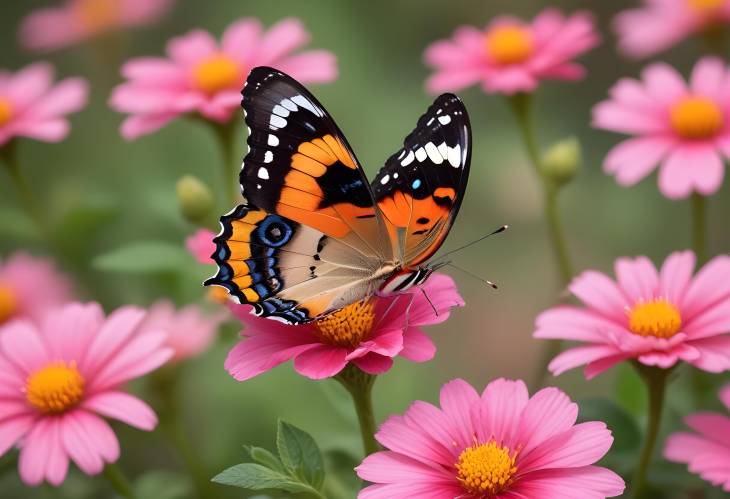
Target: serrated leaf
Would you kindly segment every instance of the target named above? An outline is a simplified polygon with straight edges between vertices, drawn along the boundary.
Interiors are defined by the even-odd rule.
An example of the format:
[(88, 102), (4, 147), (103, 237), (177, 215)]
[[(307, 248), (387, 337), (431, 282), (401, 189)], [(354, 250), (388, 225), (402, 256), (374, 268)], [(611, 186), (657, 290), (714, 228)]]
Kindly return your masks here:
[(292, 477), (278, 472), (256, 463), (243, 463), (232, 467), (213, 477), (212, 481), (216, 483), (252, 490), (260, 490), (271, 489), (280, 490), (293, 493), (307, 493), (319, 497), (323, 497), (316, 489), (309, 485), (298, 481)]
[(252, 446), (246, 446), (246, 450), (253, 461), (266, 467), (282, 473), (286, 473), (286, 469), (279, 458), (269, 451), (263, 448)]
[(96, 269), (112, 272), (135, 273), (143, 274), (175, 272), (190, 264), (191, 260), (185, 249), (180, 245), (162, 241), (144, 241), (131, 243), (99, 256), (93, 260), (93, 265)]
[(295, 476), (320, 491), (325, 477), (323, 458), (319, 448), (313, 438), (304, 431), (283, 421), (279, 421), (277, 436), (277, 447), (281, 461), (288, 470)]

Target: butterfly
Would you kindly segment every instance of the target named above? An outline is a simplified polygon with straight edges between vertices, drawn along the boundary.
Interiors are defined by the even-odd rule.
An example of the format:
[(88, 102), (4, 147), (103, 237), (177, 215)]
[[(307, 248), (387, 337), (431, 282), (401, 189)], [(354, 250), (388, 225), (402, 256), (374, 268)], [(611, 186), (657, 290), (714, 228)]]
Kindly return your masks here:
[(425, 262), (442, 246), (460, 208), (467, 184), (471, 153), (471, 132), (468, 114), (461, 100), (453, 94), (441, 94), (420, 118), (401, 149), (389, 157), (371, 184), (335, 121), (309, 91), (288, 75), (270, 67), (256, 67), (250, 72), (242, 92), (249, 148), (240, 173), (240, 182), (245, 202), (220, 218), (221, 231), (214, 239), (216, 249), (212, 256), (219, 269), (205, 284), (223, 286), (238, 303), (250, 304), (257, 315), (295, 324), (313, 321), (369, 296), (394, 294), (423, 283), (435, 269)]

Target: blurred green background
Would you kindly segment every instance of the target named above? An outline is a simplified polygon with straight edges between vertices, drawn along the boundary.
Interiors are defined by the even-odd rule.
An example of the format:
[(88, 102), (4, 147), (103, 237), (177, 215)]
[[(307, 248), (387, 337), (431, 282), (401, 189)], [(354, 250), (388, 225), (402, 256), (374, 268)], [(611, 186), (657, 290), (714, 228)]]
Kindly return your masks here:
[[(338, 58), (340, 77), (332, 84), (310, 86), (341, 126), (370, 176), (398, 146), (431, 101), (422, 84), (429, 71), (422, 62), (423, 49), (432, 41), (449, 36), (461, 24), (485, 25), (495, 14), (510, 13), (531, 19), (547, 2), (520, 0), (316, 1), (179, 0), (171, 14), (156, 26), (122, 32), (114, 53), (104, 52), (103, 39), (39, 57), (22, 51), (17, 40), (17, 23), (30, 10), (53, 2), (2, 2), (0, 9), (0, 67), (14, 70), (37, 59), (52, 61), (61, 76), (83, 76), (91, 80), (91, 104), (72, 118), (71, 137), (56, 146), (23, 140), (19, 145), (19, 159), (53, 226), (64, 232), (58, 265), (75, 276), (81, 298), (101, 301), (108, 310), (125, 303), (146, 304), (168, 295), (180, 304), (204, 299), (200, 281), (212, 272), (187, 256), (185, 269), (140, 275), (104, 272), (92, 264), (94, 258), (132, 241), (162, 241), (179, 246), (194, 229), (178, 213), (174, 184), (183, 174), (195, 174), (223, 193), (219, 149), (209, 129), (190, 120), (178, 120), (161, 131), (131, 143), (122, 140), (117, 129), (123, 118), (106, 106), (110, 91), (119, 82), (118, 65), (132, 56), (162, 55), (167, 39), (199, 27), (219, 36), (228, 24), (240, 17), (255, 16), (268, 26), (286, 16), (300, 17), (313, 36), (310, 47), (332, 50)], [(439, 387), (447, 380), (462, 376), (479, 388), (499, 376), (536, 380), (546, 343), (531, 339), (534, 316), (558, 300), (558, 280), (546, 236), (538, 189), (506, 101), (473, 88), (460, 93), (470, 112), (474, 131), (474, 149), (470, 183), (461, 213), (445, 247), (455, 247), (507, 222), (511, 230), (459, 254), (454, 263), (501, 285), (497, 292), (460, 273), (453, 274), (467, 303), (447, 323), (428, 328), (439, 349), (435, 361), (421, 365), (398, 359), (394, 369), (378, 380), (375, 391), (377, 418), (403, 411), (413, 399), (437, 401)], [(602, 159), (619, 136), (589, 128), (590, 109), (620, 76), (636, 76), (643, 64), (620, 58), (609, 26), (612, 16), (635, 1), (550, 1), (568, 12), (587, 8), (595, 13), (604, 42), (582, 59), (588, 70), (588, 78), (576, 84), (549, 82), (541, 86), (533, 102), (541, 147), (575, 134), (583, 144), (585, 159), (582, 174), (564, 190), (561, 202), (571, 255), (577, 268), (609, 271), (618, 256), (646, 254), (659, 263), (668, 253), (690, 246), (689, 202), (671, 202), (658, 193), (655, 175), (627, 190), (601, 171)], [(229, 324), (212, 350), (182, 365), (180, 399), (183, 420), (195, 448), (212, 474), (243, 460), (243, 443), (272, 448), (277, 416), (310, 431), (324, 449), (344, 448), (358, 456), (360, 443), (350, 406), (333, 381), (312, 382), (296, 375), (288, 364), (243, 384), (235, 382), (221, 367), (228, 349), (235, 343), (237, 328)], [(159, 431), (147, 434), (116, 424), (122, 445), (121, 465), (135, 478), (152, 469), (179, 471), (183, 467)], [(616, 369), (588, 383), (578, 369), (550, 382), (566, 389), (574, 399), (610, 395), (621, 388), (621, 404), (641, 419), (642, 394), (628, 370)], [(21, 249), (41, 254), (48, 252), (20, 210), (5, 171), (0, 176), (0, 253)], [(0, 477), (1, 497), (112, 497), (101, 479), (89, 479), (74, 470), (62, 488), (25, 489), (13, 470)], [(726, 226), (730, 198), (727, 183), (709, 202), (711, 254), (727, 251), (730, 240)], [(661, 56), (686, 74), (703, 49), (691, 40)], [(691, 399), (680, 380), (673, 391), (668, 426), (675, 425)], [(682, 467), (668, 467), (662, 481), (688, 476)], [(224, 497), (246, 497), (243, 491), (217, 487)], [(245, 152), (245, 131), (240, 131), (239, 156)], [(610, 411), (596, 406), (590, 416), (600, 417)], [(181, 479), (173, 474), (163, 480), (173, 486)], [(221, 196), (220, 212), (229, 210)], [(622, 460), (630, 470), (632, 457)]]

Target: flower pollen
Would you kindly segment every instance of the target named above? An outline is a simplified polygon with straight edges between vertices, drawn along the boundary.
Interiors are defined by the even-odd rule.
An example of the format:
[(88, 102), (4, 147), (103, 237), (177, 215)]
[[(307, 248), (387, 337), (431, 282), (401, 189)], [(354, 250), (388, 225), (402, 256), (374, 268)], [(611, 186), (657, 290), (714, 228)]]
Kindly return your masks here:
[(706, 139), (715, 135), (723, 126), (723, 115), (718, 105), (712, 100), (705, 97), (697, 96), (690, 96), (683, 99), (673, 106), (670, 111), (670, 118), (671, 126), (680, 137), (687, 139)]
[(13, 116), (13, 108), (9, 100), (5, 98), (0, 97), (0, 126), (3, 126), (11, 120)]
[(238, 87), (241, 83), (243, 73), (238, 63), (229, 57), (223, 54), (217, 54), (197, 64), (192, 71), (192, 75), (193, 85), (198, 89), (208, 94), (214, 94), (219, 91)]
[(0, 284), (0, 324), (1, 324), (9, 320), (16, 312), (18, 308), (18, 301), (15, 293), (11, 287)]
[(517, 453), (510, 454), (509, 448), (505, 446), (499, 446), (496, 442), (492, 441), (488, 443), (471, 446), (462, 451), (455, 466), (458, 473), (457, 478), (467, 492), (480, 497), (491, 497), (504, 491), (510, 484), (517, 470), (516, 463)]
[(29, 377), (26, 384), (26, 399), (34, 407), (44, 413), (59, 414), (71, 409), (80, 402), (84, 394), (85, 380), (76, 367), (76, 362), (67, 363), (62, 361), (49, 364)]
[(529, 30), (525, 28), (517, 26), (502, 26), (490, 30), (486, 35), (484, 42), (485, 49), (490, 58), (499, 64), (508, 65), (522, 62), (531, 56), (534, 50), (532, 36)]
[(349, 305), (315, 322), (315, 327), (319, 334), (322, 341), (334, 346), (354, 348), (369, 337), (372, 330), (375, 316), (374, 311), (374, 302), (370, 300), (363, 300)]
[(632, 333), (642, 336), (652, 336), (666, 339), (670, 338), (680, 331), (682, 324), (682, 320), (680, 312), (674, 305), (663, 299), (637, 303), (629, 312), (629, 328)]

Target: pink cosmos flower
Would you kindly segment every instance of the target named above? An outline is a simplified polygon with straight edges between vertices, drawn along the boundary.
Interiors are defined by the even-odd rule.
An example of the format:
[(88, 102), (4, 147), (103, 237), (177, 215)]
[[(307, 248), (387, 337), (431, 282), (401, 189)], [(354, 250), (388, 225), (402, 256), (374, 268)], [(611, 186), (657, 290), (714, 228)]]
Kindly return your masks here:
[(619, 38), (618, 42), (620, 50), (629, 56), (636, 58), (647, 57), (671, 47), (688, 37), (730, 22), (730, 0), (644, 0), (644, 6), (619, 13), (614, 20), (613, 27)]
[(154, 331), (163, 331), (167, 332), (166, 346), (172, 349), (173, 355), (170, 362), (178, 362), (200, 354), (209, 347), (215, 338), (219, 327), (227, 319), (227, 314), (220, 310), (214, 313), (206, 314), (197, 305), (188, 305), (177, 311), (171, 302), (167, 300), (160, 300), (152, 305), (142, 327)]
[(668, 368), (680, 361), (685, 361), (704, 371), (719, 372), (730, 369), (730, 292), (730, 256), (722, 255), (711, 260), (693, 277), (696, 256), (690, 251), (672, 253), (658, 271), (647, 257), (618, 259), (615, 265), (617, 282), (597, 271), (586, 271), (573, 280), (568, 289), (587, 306), (557, 306), (538, 315), (534, 337), (545, 339), (575, 340), (586, 344), (564, 351), (550, 363), (549, 369), (555, 376), (585, 363), (585, 376), (590, 379), (625, 359), (635, 359), (646, 365)]
[(424, 362), (433, 358), (435, 351), (434, 343), (417, 327), (444, 322), (448, 318), (452, 307), (465, 305), (452, 279), (444, 274), (434, 274), (421, 286), (437, 311), (437, 315), (420, 289), (413, 289), (402, 294), (386, 298), (377, 297), (350, 305), (321, 320), (303, 325), (287, 325), (273, 320), (256, 317), (250, 313), (251, 307), (247, 305), (231, 305), (232, 312), (247, 326), (242, 334), (245, 338), (230, 351), (224, 365), (231, 376), (240, 381), (247, 380), (293, 358), (295, 371), (314, 380), (335, 376), (350, 362), (364, 371), (373, 374), (380, 374), (391, 368), (395, 356), (400, 355), (414, 362)]
[(571, 60), (596, 46), (600, 41), (590, 13), (582, 12), (566, 17), (556, 9), (549, 8), (542, 11), (530, 24), (508, 15), (497, 17), (482, 31), (474, 27), (464, 26), (457, 29), (452, 39), (437, 41), (427, 48), (424, 55), (425, 62), (437, 70), (427, 81), (426, 86), (429, 92), (436, 93), (458, 90), (480, 82), (485, 92), (511, 94), (518, 92), (529, 92), (535, 90), (541, 80), (552, 79), (571, 81), (581, 79), (585, 73), (584, 68)]
[(97, 303), (85, 304), (71, 303), (47, 315), (41, 327), (21, 319), (11, 322), (0, 328), (0, 456), (17, 444), (20, 448), (19, 470), (22, 481), (30, 485), (37, 485), (45, 480), (57, 486), (65, 479), (70, 458), (84, 472), (91, 475), (101, 472), (105, 464), (116, 461), (119, 456), (119, 444), (112, 429), (102, 417), (113, 418), (148, 432), (156, 426), (157, 418), (149, 406), (137, 398), (120, 390), (122, 385), (157, 368), (170, 358), (172, 350), (163, 346), (167, 335), (164, 331), (143, 330), (139, 327), (145, 317), (145, 312), (134, 307), (122, 307), (106, 318)]
[(200, 229), (186, 239), (185, 244), (187, 249), (195, 258), (199, 263), (206, 264), (213, 264), (214, 262), (210, 256), (215, 252), (216, 246), (213, 242), (213, 238), (215, 237), (215, 233), (207, 229)]
[(322, 50), (314, 50), (292, 55), (293, 51), (307, 43), (310, 37), (301, 22), (295, 19), (284, 19), (264, 33), (259, 20), (247, 17), (234, 23), (225, 30), (220, 45), (208, 32), (196, 30), (170, 41), (167, 46), (168, 58), (150, 57), (132, 59), (122, 67), (122, 75), (129, 80), (115, 88), (109, 103), (117, 111), (132, 114), (122, 125), (121, 134), (130, 140), (157, 130), (176, 118), (187, 113), (197, 113), (206, 119), (221, 123), (229, 121), (241, 102), (240, 92), (248, 72), (254, 67), (262, 65), (271, 66), (287, 73), (301, 82), (329, 82), (337, 77), (336, 59), (332, 53)]
[(704, 195), (714, 194), (721, 186), (724, 174), (723, 157), (730, 157), (730, 72), (721, 59), (706, 56), (695, 64), (688, 86), (674, 68), (662, 63), (650, 65), (642, 73), (643, 81), (623, 78), (610, 89), (610, 99), (597, 104), (593, 110), (593, 123), (595, 127), (635, 136), (621, 143), (610, 151), (604, 162), (604, 171), (615, 176), (618, 183), (630, 187), (646, 176), (660, 164), (658, 183), (660, 191), (666, 196), (673, 199), (685, 198), (694, 191)]
[(530, 398), (524, 382), (499, 379), (488, 384), (481, 396), (465, 381), (457, 379), (444, 385), (440, 394), (441, 409), (423, 401), (415, 401), (403, 416), (390, 416), (376, 434), (376, 439), (389, 450), (369, 455), (356, 470), (361, 479), (374, 483), (360, 492), (358, 499), (389, 499), (398, 497), (480, 499), (528, 499), (601, 499), (620, 495), (625, 487), (623, 480), (611, 470), (593, 465), (606, 454), (614, 440), (603, 421), (577, 424), (578, 406), (557, 388), (544, 388)]
[(37, 9), (25, 18), (20, 25), (20, 39), (25, 48), (36, 51), (51, 51), (69, 46), (93, 37), (99, 34), (117, 29), (151, 24), (157, 21), (167, 13), (172, 5), (172, 0), (68, 0), (62, 6)]
[(52, 309), (61, 305), (70, 299), (70, 282), (65, 275), (59, 273), (51, 260), (33, 257), (24, 253), (15, 253), (0, 264), (0, 326), (14, 319), (27, 319), (39, 324), (47, 313)]
[(69, 124), (64, 115), (79, 111), (86, 105), (88, 92), (87, 82), (80, 78), (69, 78), (53, 84), (54, 71), (51, 65), (44, 63), (34, 63), (15, 73), (0, 70), (0, 147), (15, 137), (23, 136), (46, 142), (57, 142), (65, 138), (69, 131)]
[[(664, 452), (665, 458), (671, 461), (689, 464), (689, 471), (696, 474), (716, 486), (722, 486), (724, 491), (730, 492), (730, 417), (722, 414), (712, 413), (696, 413), (685, 418), (686, 424), (697, 433), (680, 432), (669, 435)], [(730, 410), (730, 384), (720, 391), (720, 398), (724, 405)]]

